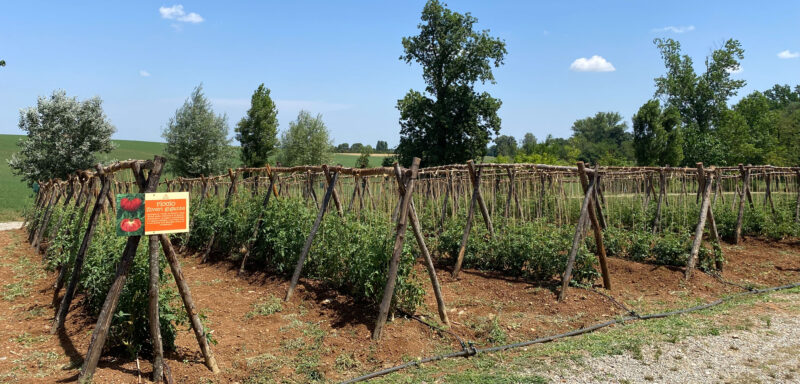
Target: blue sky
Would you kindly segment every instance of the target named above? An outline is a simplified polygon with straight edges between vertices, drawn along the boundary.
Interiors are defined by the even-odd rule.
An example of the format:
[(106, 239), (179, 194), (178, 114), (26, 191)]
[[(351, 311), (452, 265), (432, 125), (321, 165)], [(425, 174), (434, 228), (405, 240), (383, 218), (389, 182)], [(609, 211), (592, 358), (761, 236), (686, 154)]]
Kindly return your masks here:
[[(401, 37), (415, 34), (423, 1), (95, 2), (52, 2), (19, 1), (0, 4), (0, 58), (8, 62), (0, 71), (0, 133), (21, 133), (17, 127), (19, 108), (34, 105), (37, 97), (61, 88), (79, 99), (99, 95), (120, 139), (158, 140), (165, 123), (201, 81), (217, 112), (228, 114), (230, 132), (249, 106), (249, 98), (259, 83), (266, 83), (278, 105), (281, 130), (303, 109), (322, 114), (336, 142), (373, 144), (381, 138), (393, 146), (398, 142), (398, 113), (394, 105), (411, 88), (423, 90), (420, 68), (397, 60), (402, 53)], [(769, 88), (776, 83), (800, 84), (800, 1), (676, 1), (664, 2), (640, 1), (476, 1), (454, 0), (446, 2), (453, 11), (470, 12), (480, 20), (478, 26), (507, 41), (508, 54), (503, 67), (495, 70), (497, 84), (480, 86), (502, 100), (502, 133), (520, 138), (528, 131), (540, 138), (549, 135), (569, 137), (572, 122), (600, 111), (619, 111), (627, 121), (654, 92), (653, 79), (664, 72), (663, 63), (651, 40), (657, 37), (671, 37), (680, 41), (699, 69), (706, 55), (728, 38), (740, 39), (746, 52), (739, 77), (749, 82), (740, 95)]]

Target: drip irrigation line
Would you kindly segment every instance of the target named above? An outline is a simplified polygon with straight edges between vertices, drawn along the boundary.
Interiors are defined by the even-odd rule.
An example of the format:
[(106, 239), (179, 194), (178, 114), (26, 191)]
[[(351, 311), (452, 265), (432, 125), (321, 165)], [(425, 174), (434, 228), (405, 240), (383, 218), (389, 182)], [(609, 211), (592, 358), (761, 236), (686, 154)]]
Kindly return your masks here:
[(445, 333), (450, 335), (454, 337), (458, 341), (462, 348), (462, 350), (469, 350), (470, 348), (474, 348), (472, 342), (466, 342), (460, 337), (455, 333), (446, 329), (436, 325), (428, 322), (421, 318), (417, 316), (400, 309), (398, 309), (398, 312), (423, 324), (440, 333)]
[(780, 286), (761, 289), (753, 289), (718, 299), (712, 302), (683, 309), (666, 312), (645, 315), (627, 316), (604, 322), (595, 324), (589, 327), (576, 329), (568, 332), (517, 343), (485, 348), (475, 348), (471, 346), (464, 350), (442, 355), (428, 357), (420, 360), (411, 361), (403, 364), (364, 375), (342, 382), (342, 384), (347, 384), (359, 382), (371, 379), (411, 367), (427, 363), (455, 357), (466, 357), (484, 353), (497, 352), (537, 344), (550, 342), (560, 339), (588, 333), (613, 325), (642, 320), (658, 319), (702, 310), (714, 307), (739, 297), (766, 293), (800, 287), (800, 282)]

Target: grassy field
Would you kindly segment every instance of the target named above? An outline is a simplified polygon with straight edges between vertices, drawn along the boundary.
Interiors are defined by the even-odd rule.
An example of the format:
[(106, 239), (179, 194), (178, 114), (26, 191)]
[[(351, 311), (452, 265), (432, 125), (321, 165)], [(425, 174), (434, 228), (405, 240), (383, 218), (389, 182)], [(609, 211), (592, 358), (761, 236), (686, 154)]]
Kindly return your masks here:
[[(0, 135), (0, 221), (7, 221), (19, 219), (23, 208), (31, 204), (32, 191), (14, 175), (8, 165), (7, 160), (11, 158), (12, 154), (18, 151), (17, 142), (24, 136), (20, 135)], [(116, 146), (115, 150), (108, 154), (99, 155), (97, 159), (105, 163), (115, 160), (138, 159), (148, 159), (157, 154), (163, 153), (164, 143), (155, 142), (120, 140), (113, 140)], [(347, 153), (335, 153), (332, 163), (353, 167), (359, 155)], [(380, 166), (385, 154), (375, 154), (370, 159), (370, 166)]]

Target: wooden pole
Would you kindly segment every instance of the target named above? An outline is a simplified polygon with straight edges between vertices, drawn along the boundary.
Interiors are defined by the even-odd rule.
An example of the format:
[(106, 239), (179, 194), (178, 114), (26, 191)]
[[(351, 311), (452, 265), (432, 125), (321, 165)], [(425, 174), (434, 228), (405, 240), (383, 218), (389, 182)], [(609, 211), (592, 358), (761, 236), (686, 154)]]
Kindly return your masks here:
[(589, 185), (582, 204), (578, 221), (576, 227), (576, 231), (574, 236), (572, 246), (568, 258), (564, 274), (562, 278), (561, 290), (559, 291), (558, 301), (562, 301), (566, 294), (571, 277), (572, 271), (576, 257), (584, 237), (584, 229), (585, 223), (588, 218), (589, 207), (592, 196), (594, 185)]
[(398, 268), (403, 249), (408, 221), (410, 203), (413, 195), (413, 189), (421, 158), (413, 158), (409, 176), (404, 180), (401, 178), (397, 180), (399, 184), (406, 183), (405, 192), (402, 197), (400, 212), (397, 223), (395, 243), (387, 274), (387, 280), (379, 310), (378, 316), (372, 336), (373, 340), (379, 340), (385, 323), (387, 318), (395, 288)]
[(160, 327), (159, 306), (159, 290), (160, 276), (159, 253), (159, 235), (150, 235), (148, 247), (149, 257), (149, 278), (148, 301), (148, 315), (149, 329), (153, 347), (153, 366), (152, 381), (156, 383), (160, 383), (163, 375), (163, 368), (164, 364), (163, 353), (163, 346)]
[(480, 189), (480, 174), (475, 172), (474, 161), (470, 160), (467, 162), (470, 176), (475, 187), (473, 193), (477, 196), (477, 200), (480, 210), (489, 233), (490, 237), (494, 237), (494, 230), (492, 222), (482, 195)]
[(702, 193), (702, 199), (698, 223), (696, 228), (691, 250), (687, 263), (685, 274), (685, 279), (689, 279), (693, 270), (694, 270), (702, 241), (706, 221), (708, 216), (707, 213), (710, 206), (711, 180), (706, 180), (702, 163), (697, 163), (698, 174), (703, 176), (703, 181), (699, 181), (700, 185), (704, 185), (704, 189)]
[[(227, 213), (233, 197), (236, 191), (236, 184), (238, 173), (233, 172), (229, 167), (228, 173), (231, 183), (228, 190), (224, 204), (222, 214), (223, 216)], [(216, 238), (216, 231), (217, 230), (213, 231), (209, 240), (205, 247), (201, 263), (206, 263), (213, 248)]]
[(796, 179), (797, 195), (796, 204), (795, 219), (795, 223), (800, 223), (800, 170), (796, 170)]
[(261, 228), (263, 224), (263, 214), (267, 207), (270, 199), (272, 195), (271, 191), (273, 190), (275, 178), (271, 174), (271, 172), (268, 172), (268, 176), (270, 180), (269, 186), (265, 194), (264, 199), (262, 204), (262, 208), (258, 215), (258, 216), (253, 234), (246, 247), (246, 251), (244, 255), (239, 269), (238, 274), (242, 274), (244, 271), (245, 265), (254, 245), (256, 244)]
[(739, 202), (736, 225), (734, 236), (734, 243), (739, 244), (741, 240), (742, 232), (743, 215), (745, 206), (745, 200), (748, 189), (748, 185), (750, 181), (749, 178), (750, 175), (749, 170), (745, 170), (743, 164), (739, 164), (740, 176), (742, 180), (743, 185), (739, 192)]
[(656, 213), (653, 224), (652, 233), (654, 234), (660, 231), (660, 223), (662, 212), (662, 205), (664, 198), (666, 194), (665, 185), (666, 180), (664, 170), (660, 168), (659, 173), (659, 193), (656, 210)]
[(318, 230), (334, 190), (338, 177), (338, 172), (334, 172), (330, 179), (329, 185), (323, 200), (322, 204), (303, 249), (300, 255), (288, 289), (285, 301), (289, 301), (298, 282), (302, 270), (303, 264), (310, 251), (314, 238)]
[[(478, 194), (474, 191), (468, 208), (467, 217), (464, 230), (461, 241), (459, 250), (452, 274), (453, 279), (458, 277), (463, 261), (465, 251), (469, 237), (474, 216), (475, 207), (477, 203)], [(482, 170), (480, 167), (477, 172), (479, 177)], [(474, 189), (478, 188), (476, 183)]]
[[(444, 324), (449, 325), (449, 320), (446, 312), (446, 308), (433, 262), (429, 251), (426, 245), (414, 204), (413, 198), (411, 200), (409, 210), (409, 217), (414, 235), (421, 252), (425, 260), (425, 264), (431, 281), (437, 303), (440, 319)], [(398, 180), (402, 180), (401, 170), (396, 162), (394, 166), (395, 175)], [(406, 188), (404, 183), (398, 183), (399, 189), (399, 194), (404, 196), (406, 192)]]
[[(130, 236), (122, 256), (117, 266), (116, 274), (105, 300), (92, 335), (90, 344), (78, 378), (79, 383), (87, 383), (91, 381), (103, 349), (120, 295), (126, 281), (128, 272), (135, 256), (141, 236)], [(154, 163), (146, 183), (140, 181), (140, 187), (145, 193), (156, 191), (165, 159), (160, 156), (155, 156)], [(138, 178), (143, 180), (143, 173), (140, 169)]]
[(602, 228), (598, 220), (595, 208), (593, 206), (599, 207), (599, 203), (596, 199), (595, 193), (599, 171), (599, 167), (595, 166), (592, 184), (596, 187), (591, 191), (589, 191), (589, 184), (588, 177), (586, 174), (584, 162), (578, 162), (577, 165), (582, 186), (585, 194), (590, 198), (588, 210), (588, 216), (593, 229), (597, 252), (605, 289), (611, 289), (610, 275), (607, 264), (607, 257), (603, 239), (603, 235)]
[(208, 341), (204, 328), (200, 319), (191, 295), (190, 289), (182, 273), (180, 263), (176, 255), (173, 247), (167, 235), (161, 234), (159, 239), (177, 286), (183, 302), (193, 330), (205, 360), (206, 365), (212, 372), (216, 374), (220, 372)]
[[(79, 281), (82, 268), (86, 254), (97, 225), (97, 221), (102, 211), (102, 207), (105, 203), (105, 199), (95, 199), (95, 203), (90, 216), (87, 227), (73, 265), (70, 279), (67, 288), (54, 318), (51, 330), (51, 334), (55, 334), (62, 328), (76, 290)], [(101, 191), (110, 188), (110, 181), (105, 175), (102, 167), (99, 163), (96, 167), (102, 184)], [(87, 204), (89, 198), (87, 196)]]

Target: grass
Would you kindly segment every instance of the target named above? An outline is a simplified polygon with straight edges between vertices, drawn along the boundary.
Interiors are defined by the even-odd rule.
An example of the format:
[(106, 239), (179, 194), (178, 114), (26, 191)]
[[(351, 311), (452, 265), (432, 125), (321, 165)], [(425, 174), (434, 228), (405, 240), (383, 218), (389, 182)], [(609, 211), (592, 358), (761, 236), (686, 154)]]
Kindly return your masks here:
[[(0, 134), (0, 222), (6, 221), (21, 220), (22, 208), (28, 206), (32, 203), (33, 195), (32, 190), (23, 183), (17, 176), (13, 175), (6, 161), (11, 158), (12, 154), (18, 151), (17, 143), (24, 135), (16, 135)], [(108, 154), (102, 154), (98, 156), (98, 160), (105, 163), (115, 160), (140, 159), (151, 159), (154, 155), (163, 153), (164, 143), (143, 141), (119, 140), (112, 140), (117, 148)], [(332, 163), (350, 167), (354, 166), (359, 155), (348, 153), (334, 153)], [(370, 158), (370, 167), (380, 166), (385, 154), (373, 154)], [(236, 158), (236, 164), (240, 163)]]
[(248, 319), (258, 316), (268, 316), (275, 313), (283, 311), (282, 303), (280, 299), (274, 296), (270, 295), (270, 297), (266, 299), (253, 304), (253, 309), (244, 316)]

